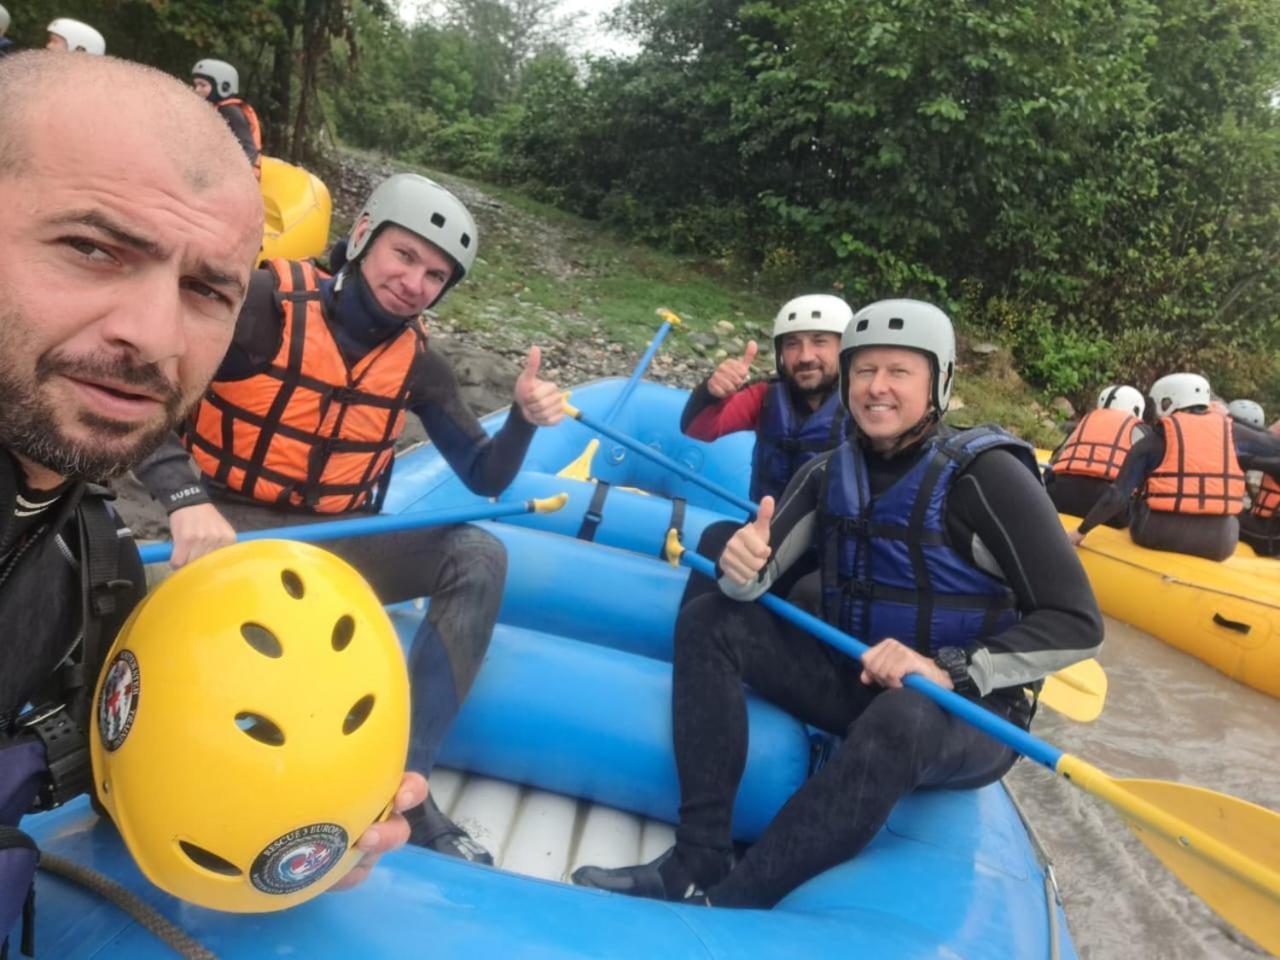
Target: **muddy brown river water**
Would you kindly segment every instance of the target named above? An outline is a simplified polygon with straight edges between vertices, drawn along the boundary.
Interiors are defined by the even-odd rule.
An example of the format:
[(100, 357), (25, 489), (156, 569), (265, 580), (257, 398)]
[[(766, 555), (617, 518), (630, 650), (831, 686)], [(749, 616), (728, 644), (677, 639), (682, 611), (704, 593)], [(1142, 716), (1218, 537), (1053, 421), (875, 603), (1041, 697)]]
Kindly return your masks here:
[[(1032, 731), (1061, 749), (1089, 761), (1114, 777), (1147, 777), (1202, 786), (1280, 811), (1280, 701), (1231, 680), (1199, 661), (1108, 617), (1106, 637), (1099, 660), (1108, 673), (1110, 688), (1103, 716), (1091, 724), (1076, 724), (1042, 708)], [(1090, 960), (1198, 960), (1205, 957), (1238, 960), (1270, 956), (1224, 923), (1185, 887), (1138, 841), (1108, 805), (1058, 779), (1039, 766), (1022, 760), (1006, 779), (1052, 859), (1074, 941), (1081, 956)]]

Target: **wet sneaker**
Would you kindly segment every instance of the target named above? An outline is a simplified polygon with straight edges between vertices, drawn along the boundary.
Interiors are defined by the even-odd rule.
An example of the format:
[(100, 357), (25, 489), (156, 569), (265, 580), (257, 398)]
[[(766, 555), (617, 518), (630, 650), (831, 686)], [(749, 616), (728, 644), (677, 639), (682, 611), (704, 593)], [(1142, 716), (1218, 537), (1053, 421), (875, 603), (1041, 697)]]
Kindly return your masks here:
[(409, 843), (467, 861), (492, 866), (494, 861), (492, 855), (442, 812), (433, 799), (429, 798), (424, 804), (405, 813), (411, 828)]
[[(572, 874), (573, 884), (634, 896), (661, 900), (705, 903), (705, 893), (676, 854), (676, 848), (672, 847), (650, 863), (633, 866), (616, 868), (582, 866)], [(732, 865), (732, 858), (726, 856), (722, 875), (727, 874)]]

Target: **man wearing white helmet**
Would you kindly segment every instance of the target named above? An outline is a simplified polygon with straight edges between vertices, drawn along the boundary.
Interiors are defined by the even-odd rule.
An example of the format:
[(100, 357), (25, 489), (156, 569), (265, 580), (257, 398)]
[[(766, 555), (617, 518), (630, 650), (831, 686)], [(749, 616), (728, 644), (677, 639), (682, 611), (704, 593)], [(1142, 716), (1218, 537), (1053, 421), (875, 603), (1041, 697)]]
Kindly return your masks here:
[[(842, 445), (802, 466), (775, 509), (773, 497), (762, 498), (758, 518), (735, 533), (719, 559), (721, 591), (686, 605), (677, 619), (673, 672), (673, 738), (682, 799), (675, 846), (650, 864), (612, 869), (585, 866), (573, 874), (576, 883), (629, 894), (713, 906), (770, 908), (799, 884), (859, 853), (881, 829), (898, 799), (920, 787), (971, 788), (995, 781), (1013, 764), (1015, 753), (955, 719), (901, 681), (909, 673), (919, 673), (1021, 725), (1029, 724), (1033, 691), (1045, 675), (1093, 654), (1102, 640), (1102, 620), (1087, 579), (1041, 486), (1032, 448), (992, 426), (959, 431), (942, 424), (956, 371), (954, 337), (949, 317), (935, 306), (915, 300), (887, 300), (859, 310), (843, 335), (840, 357), (841, 395), (855, 426)], [(744, 685), (808, 723), (844, 738), (831, 757), (792, 797), (741, 860), (734, 864), (731, 822), (748, 734)], [(872, 645), (860, 664), (751, 601), (794, 565), (810, 562), (820, 542), (825, 619)]]
[(0, 5), (0, 58), (16, 51), (16, 46), (6, 35), (10, 22), (10, 15), (3, 5)]
[(1239, 516), (1240, 538), (1262, 556), (1280, 556), (1280, 437), (1273, 431), (1267, 430), (1264, 410), (1255, 400), (1239, 399), (1228, 404), (1228, 412), (1234, 422), (1235, 446), (1243, 464), (1249, 464), (1246, 474), (1248, 493), (1246, 508)]
[[(838, 392), (838, 360), (840, 339), (853, 313), (844, 299), (828, 294), (807, 294), (786, 302), (776, 315), (772, 332), (776, 377), (749, 383), (758, 346), (750, 340), (742, 357), (731, 357), (721, 362), (711, 376), (692, 391), (681, 416), (682, 433), (708, 443), (730, 433), (751, 429), (756, 435), (749, 495), (756, 502), (764, 495), (778, 497), (802, 465), (843, 441), (847, 417)], [(728, 522), (708, 526), (696, 549), (705, 555), (717, 556), (738, 525)], [(692, 574), (684, 602), (715, 588), (711, 580)], [(795, 584), (790, 579), (775, 586), (777, 592), (785, 596)]]
[[(1125, 385), (1111, 385), (1101, 390), (1095, 410), (1088, 412), (1054, 453), (1050, 467), (1045, 473), (1046, 487), (1059, 512), (1084, 517), (1116, 478), (1131, 447), (1150, 431), (1143, 421), (1145, 398), (1136, 388)], [(1123, 527), (1129, 522), (1127, 511), (1107, 521), (1110, 526)]]
[[(468, 273), (475, 261), (478, 238), (474, 221), (464, 205), (441, 185), (418, 175), (399, 173), (376, 187), (354, 223), (336, 276), (324, 276), (308, 261), (273, 260), (254, 274), (230, 350), (204, 399), (189, 418), (183, 447), (172, 441), (138, 471), (139, 478), (170, 512), (175, 567), (234, 539), (234, 529), (258, 529), (380, 510), (406, 411), (418, 415), (430, 439), (473, 492), (496, 497), (515, 478), (537, 425), (555, 425), (563, 416), (560, 390), (539, 377), (540, 349), (532, 346), (515, 386), (511, 410), (503, 428), (490, 438), (466, 406), (448, 362), (429, 348), (420, 316)], [(409, 655), (414, 709), (409, 768), (427, 773), (436, 753), (483, 660), (497, 616), (507, 561), (501, 543), (476, 526), (460, 525), (330, 542), (325, 545), (360, 569), (386, 604), (430, 595), (433, 601)], [(489, 855), (432, 805), (414, 815), (414, 841), (453, 855), (490, 862)], [(192, 473), (188, 450), (201, 471)]]
[(261, 177), (261, 153), (262, 149), (261, 126), (255, 110), (245, 101), (239, 97), (239, 85), (238, 72), (235, 67), (224, 61), (212, 59), (202, 59), (196, 63), (192, 70), (192, 85), (196, 93), (214, 105), (240, 143), (252, 165), (257, 176)]
[(105, 40), (99, 31), (85, 23), (69, 18), (56, 18), (47, 27), (48, 37), (46, 49), (58, 51), (81, 52), (101, 56), (106, 52)]
[(1155, 431), (1132, 446), (1112, 484), (1085, 517), (1071, 539), (1078, 544), (1095, 526), (1121, 514), (1134, 498), (1130, 534), (1135, 543), (1153, 549), (1187, 553), (1221, 561), (1235, 552), (1239, 528), (1237, 516), (1243, 508), (1245, 481), (1243, 467), (1253, 456), (1237, 448), (1237, 438), (1230, 418), (1212, 407), (1213, 397), (1207, 379), (1195, 373), (1176, 373), (1159, 378), (1149, 392), (1157, 421)]

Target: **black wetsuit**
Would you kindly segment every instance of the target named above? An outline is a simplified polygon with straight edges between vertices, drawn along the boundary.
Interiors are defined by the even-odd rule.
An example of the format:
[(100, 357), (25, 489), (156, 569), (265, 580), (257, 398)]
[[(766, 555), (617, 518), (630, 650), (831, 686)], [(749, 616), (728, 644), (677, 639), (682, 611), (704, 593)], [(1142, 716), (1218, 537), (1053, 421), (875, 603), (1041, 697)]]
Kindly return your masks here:
[(219, 113), (232, 131), (251, 163), (256, 163), (260, 151), (253, 135), (252, 127), (244, 113), (237, 104), (225, 104), (215, 103)]
[[(769, 907), (802, 882), (858, 853), (878, 833), (898, 799), (920, 786), (979, 786), (996, 780), (1014, 763), (1014, 752), (959, 721), (911, 689), (888, 690), (860, 683), (860, 665), (754, 603), (742, 603), (727, 595), (707, 595), (686, 606), (677, 621), (673, 689), (674, 741), (682, 796), (676, 850), (683, 867), (719, 906)], [(979, 455), (952, 485), (944, 515), (950, 544), (979, 568), (1002, 578), (1014, 592), (1022, 620), (980, 643), (973, 655), (970, 674), (987, 708), (1022, 724), (1028, 721), (1025, 685), (1096, 652), (1102, 638), (1102, 619), (1086, 576), (1060, 526), (1054, 508), (1030, 472), (1009, 453), (998, 448)], [(825, 766), (797, 791), (735, 869), (723, 876), (734, 799), (745, 761), (747, 734), (743, 683), (804, 721), (846, 738)], [(773, 556), (757, 581), (743, 588), (721, 577), (721, 589), (743, 599), (759, 595), (794, 564), (812, 562), (811, 544), (829, 454), (803, 467), (784, 494), (770, 528)], [(869, 451), (866, 457), (873, 497), (907, 473), (922, 454), (918, 448), (888, 460)]]
[[(386, 604), (429, 595), (433, 601), (413, 646), (409, 664), (413, 689), (413, 734), (408, 769), (429, 773), (444, 737), (484, 658), (499, 608), (506, 572), (506, 551), (493, 536), (474, 526), (456, 525), (326, 542), (325, 546), (357, 567)], [(471, 491), (488, 496), (498, 495), (518, 473), (535, 429), (513, 405), (504, 427), (491, 439), (465, 405), (448, 362), (426, 348), (416, 355), (409, 374), (409, 410), (420, 418), (429, 437)], [(227, 520), (240, 531), (335, 519), (332, 515), (258, 503), (219, 488), (207, 477), (198, 477), (185, 450), (176, 437), (136, 471), (140, 479), (169, 512), (213, 499)], [(282, 318), (275, 299), (274, 274), (256, 271), (230, 349), (214, 380), (241, 380), (269, 366), (282, 341)], [(325, 317), (348, 362), (353, 364), (402, 327), (404, 322), (383, 312), (353, 269), (342, 292), (335, 292), (332, 280), (322, 284)]]

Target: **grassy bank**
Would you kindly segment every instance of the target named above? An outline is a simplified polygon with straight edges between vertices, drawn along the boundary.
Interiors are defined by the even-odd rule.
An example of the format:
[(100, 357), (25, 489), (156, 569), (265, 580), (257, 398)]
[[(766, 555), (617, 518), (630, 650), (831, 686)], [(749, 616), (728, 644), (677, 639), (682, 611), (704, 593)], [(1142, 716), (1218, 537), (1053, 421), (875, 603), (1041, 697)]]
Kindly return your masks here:
[[(656, 378), (689, 385), (705, 376), (724, 355), (740, 354), (751, 337), (766, 345), (774, 313), (788, 297), (807, 291), (768, 289), (750, 277), (732, 275), (713, 262), (677, 256), (627, 242), (609, 230), (530, 199), (510, 189), (472, 181), (354, 151), (344, 151), (344, 158), (361, 168), (412, 170), (441, 181), (462, 198), (478, 221), (481, 254), (471, 275), (441, 306), (437, 322), (452, 333), (474, 338), (478, 344), (517, 357), (530, 342), (546, 344), (550, 361), (578, 371), (593, 365), (564, 363), (572, 352), (593, 346), (600, 355), (595, 374), (626, 374), (658, 325), (655, 309), (668, 306), (686, 321), (685, 331), (669, 338), (653, 371)], [(951, 419), (958, 423), (997, 422), (1039, 445), (1051, 445), (1061, 438), (1038, 398), (1010, 368), (1007, 351), (970, 352), (963, 331), (957, 396), (961, 404)], [(772, 351), (764, 348), (757, 363), (762, 376), (769, 373)], [(335, 228), (345, 229), (353, 212), (335, 211)]]

